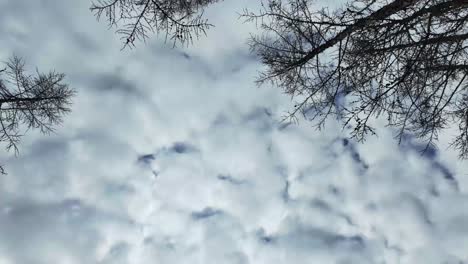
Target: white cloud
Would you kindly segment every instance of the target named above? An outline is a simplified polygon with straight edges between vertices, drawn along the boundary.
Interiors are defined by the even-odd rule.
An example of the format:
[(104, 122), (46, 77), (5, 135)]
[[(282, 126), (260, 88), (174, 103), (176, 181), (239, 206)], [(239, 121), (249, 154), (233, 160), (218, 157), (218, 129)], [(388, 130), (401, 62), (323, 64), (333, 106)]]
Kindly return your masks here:
[(5, 60), (12, 51), (25, 57), (30, 65), (38, 65), (40, 70), (54, 68), (67, 74), (67, 80), (78, 92), (71, 114), (55, 135), (45, 136), (33, 132), (24, 137), (19, 158), (1, 153), (9, 174), (0, 178), (0, 263), (261, 263), (435, 263), (467, 261), (468, 229), (466, 163), (452, 158), (455, 153), (443, 150), (432, 157), (422, 157), (415, 150), (418, 144), (411, 142), (398, 147), (388, 130), (381, 130), (378, 138), (370, 138), (364, 145), (342, 139), (340, 127), (332, 121), (321, 131), (314, 131), (306, 121), (296, 125), (283, 126), (277, 122), (290, 105), (289, 98), (273, 87), (255, 88), (253, 80), (260, 66), (249, 53), (244, 41), (253, 25), (239, 23), (235, 12), (254, 1), (228, 1), (218, 4), (206, 12), (217, 26), (191, 48), (173, 49), (154, 39), (134, 50), (121, 51), (118, 38), (88, 12), (88, 1), (19, 1), (0, 1), (1, 58)]

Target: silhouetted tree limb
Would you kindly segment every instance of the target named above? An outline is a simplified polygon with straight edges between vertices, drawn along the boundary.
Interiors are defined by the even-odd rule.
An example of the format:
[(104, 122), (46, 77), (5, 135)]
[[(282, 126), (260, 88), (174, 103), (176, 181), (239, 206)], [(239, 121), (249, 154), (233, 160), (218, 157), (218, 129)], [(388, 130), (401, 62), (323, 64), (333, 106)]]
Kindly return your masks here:
[(198, 37), (202, 34), (206, 34), (206, 30), (211, 26), (203, 16), (203, 8), (209, 4), (220, 0), (98, 0), (92, 4), (91, 9), (96, 15), (98, 19), (104, 14), (108, 21), (110, 26), (117, 26), (117, 34), (121, 34), (124, 41), (124, 47), (130, 45), (134, 45), (135, 40), (146, 40), (149, 32), (164, 33), (167, 41), (168, 36), (172, 40), (174, 45), (178, 44), (191, 43), (194, 37)]
[[(63, 83), (64, 74), (54, 72), (44, 73), (36, 72), (36, 76), (25, 74), (24, 61), (14, 55), (6, 64), (6, 68), (0, 70), (0, 142), (5, 142), (7, 151), (13, 150), (16, 156), (18, 152), (18, 144), (23, 132), (32, 129), (38, 129), (43, 133), (53, 132), (54, 126), (62, 122), (62, 116), (70, 111), (71, 99), (75, 92)], [(4, 168), (0, 165), (0, 173), (5, 174)]]
[(367, 134), (375, 134), (375, 129), (368, 124), (371, 118), (382, 116), (387, 117), (388, 125), (398, 129), (397, 136), (400, 140), (405, 133), (410, 133), (427, 142), (427, 148), (434, 143), (440, 130), (452, 124), (458, 124), (459, 132), (451, 145), (460, 151), (460, 157), (468, 159), (468, 113), (467, 109), (468, 87), (468, 0), (360, 0), (351, 2), (343, 8), (332, 11), (326, 9), (314, 10), (310, 0), (269, 0), (262, 3), (262, 11), (255, 13), (246, 10), (243, 15), (247, 20), (259, 22), (263, 34), (251, 37), (250, 46), (267, 67), (258, 80), (259, 84), (270, 82), (282, 88), (299, 101), (288, 117), (294, 119), (297, 113), (301, 113), (314, 121), (320, 129), (330, 115), (340, 117), (345, 127), (352, 127), (352, 136), (359, 140), (364, 140)]

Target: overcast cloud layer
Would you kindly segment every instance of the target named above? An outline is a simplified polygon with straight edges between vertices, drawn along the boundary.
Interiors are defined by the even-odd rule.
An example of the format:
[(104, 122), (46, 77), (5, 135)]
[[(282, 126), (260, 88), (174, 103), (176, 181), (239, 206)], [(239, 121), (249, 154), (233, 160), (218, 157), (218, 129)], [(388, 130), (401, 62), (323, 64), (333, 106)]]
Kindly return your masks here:
[(323, 131), (316, 131), (304, 120), (297, 126), (278, 122), (291, 105), (289, 98), (273, 87), (256, 88), (253, 82), (260, 65), (244, 43), (254, 26), (237, 20), (237, 13), (247, 6), (255, 8), (257, 0), (227, 0), (206, 10), (211, 22), (217, 26), (192, 47), (174, 49), (154, 38), (146, 44), (137, 43), (137, 49), (120, 51), (121, 41), (105, 24), (96, 22), (89, 10), (90, 1), (30, 0), (0, 0), (0, 58), (4, 61), (13, 53), (25, 57), (33, 72), (35, 65), (42, 71), (53, 69), (67, 74), (67, 82), (78, 91), (72, 113), (55, 135), (45, 136), (33, 132), (23, 138), (19, 158), (2, 151), (0, 159), (10, 174), (0, 177), (0, 264), (167, 263), (233, 264), (318, 263), (468, 263), (468, 164), (456, 159), (456, 153), (444, 150), (451, 131), (443, 135), (441, 148), (423, 156), (418, 154), (419, 145), (410, 138), (398, 147), (389, 130), (381, 129), (378, 138), (371, 138), (363, 145), (345, 139), (339, 126), (331, 121)]

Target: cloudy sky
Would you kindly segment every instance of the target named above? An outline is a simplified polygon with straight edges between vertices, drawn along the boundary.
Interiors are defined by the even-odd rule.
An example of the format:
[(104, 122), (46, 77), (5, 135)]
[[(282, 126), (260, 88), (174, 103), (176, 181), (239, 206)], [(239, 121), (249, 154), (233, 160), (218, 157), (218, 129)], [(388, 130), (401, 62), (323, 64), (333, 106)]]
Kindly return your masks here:
[(191, 47), (174, 49), (155, 37), (145, 44), (138, 43), (136, 49), (120, 51), (122, 42), (104, 22), (97, 22), (89, 10), (90, 0), (0, 0), (0, 59), (5, 62), (13, 53), (24, 57), (33, 72), (36, 65), (41, 72), (54, 69), (67, 75), (67, 82), (78, 91), (72, 112), (55, 134), (44, 136), (33, 131), (23, 138), (18, 158), (2, 150), (0, 157), (9, 174), (0, 177), (0, 264), (165, 263), (217, 264), (334, 263), (468, 263), (468, 162), (457, 160), (455, 152), (445, 149), (452, 132), (447, 130), (442, 136), (440, 147), (424, 157), (419, 154), (420, 144), (410, 139), (398, 147), (389, 129), (379, 128), (379, 135), (362, 144), (347, 140), (336, 122), (331, 119), (324, 131), (316, 131), (305, 121), (289, 125), (279, 122), (293, 102), (276, 87), (257, 88), (253, 82), (261, 66), (245, 45), (249, 32), (255, 31), (254, 25), (241, 23), (237, 14), (245, 7), (257, 8), (258, 2), (251, 0), (227, 0), (208, 9), (205, 14), (216, 27)]

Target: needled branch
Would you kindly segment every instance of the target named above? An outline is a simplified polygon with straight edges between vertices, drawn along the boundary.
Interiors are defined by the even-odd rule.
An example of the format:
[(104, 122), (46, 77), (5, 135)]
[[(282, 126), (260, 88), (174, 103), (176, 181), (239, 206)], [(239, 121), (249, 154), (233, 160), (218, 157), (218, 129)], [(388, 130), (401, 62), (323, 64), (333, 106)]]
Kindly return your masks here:
[(460, 126), (460, 134), (455, 137), (453, 147), (460, 151), (460, 157), (468, 157), (467, 117), (466, 113), (468, 90), (468, 0), (393, 0), (354, 0), (345, 7), (331, 12), (327, 9), (313, 10), (312, 0), (267, 0), (259, 14), (246, 11), (243, 16), (248, 20), (256, 20), (264, 34), (253, 36), (250, 43), (252, 49), (267, 67), (258, 78), (260, 84), (269, 82), (280, 87), (297, 101), (295, 108), (286, 116), (294, 120), (297, 113), (301, 113), (320, 129), (330, 116), (334, 116), (343, 122), (343, 126), (356, 140), (363, 141), (367, 134), (376, 134), (371, 124), (374, 118), (386, 118), (388, 126), (394, 127), (399, 143), (406, 134), (411, 134), (426, 142), (426, 149), (433, 145), (442, 129), (454, 125)]
[[(0, 72), (0, 142), (5, 144), (7, 150), (13, 150), (16, 155), (18, 152), (18, 146), (20, 139), (24, 132), (30, 129), (38, 129), (42, 132), (47, 133), (53, 131), (55, 126), (62, 122), (62, 117), (70, 111), (71, 100), (76, 92), (63, 83), (65, 75), (60, 73), (50, 72), (46, 74), (37, 72), (35, 76), (26, 74), (24, 68), (25, 64), (23, 60), (18, 57), (14, 56), (6, 64), (6, 68)], [(5, 173), (4, 168), (0, 166), (0, 173)]]

